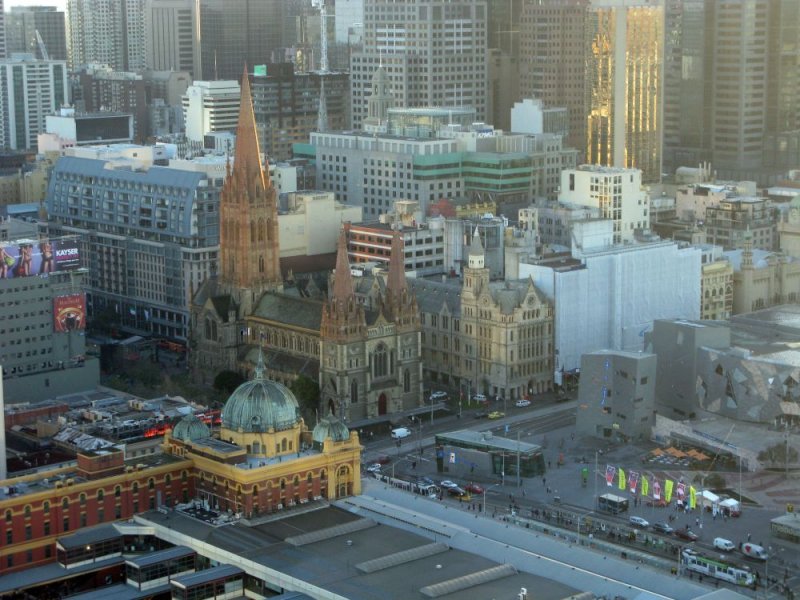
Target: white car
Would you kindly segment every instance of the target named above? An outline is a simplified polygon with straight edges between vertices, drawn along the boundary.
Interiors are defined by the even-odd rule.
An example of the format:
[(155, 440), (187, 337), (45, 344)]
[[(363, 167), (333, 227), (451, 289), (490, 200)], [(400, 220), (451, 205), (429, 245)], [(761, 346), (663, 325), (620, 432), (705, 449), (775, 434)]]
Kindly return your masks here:
[(440, 482), (440, 487), (445, 489), (454, 488), (458, 487), (459, 486), (455, 483), (449, 480), (444, 480)]
[(377, 473), (381, 472), (383, 466), (378, 463), (373, 463), (366, 467), (366, 471), (372, 473)]
[(630, 524), (638, 528), (645, 529), (649, 527), (649, 522), (643, 518), (638, 516), (631, 516), (629, 519)]
[(735, 548), (733, 542), (724, 538), (717, 537), (713, 541), (713, 546), (717, 549), (726, 552), (732, 552)]
[(527, 407), (531, 405), (531, 401), (526, 399), (520, 399), (515, 402), (515, 406), (518, 407)]
[(432, 402), (437, 402), (447, 400), (448, 396), (448, 393), (444, 391), (435, 391), (431, 393), (429, 400)]
[(487, 401), (487, 397), (483, 394), (476, 394), (471, 398), (476, 402), (485, 402)]

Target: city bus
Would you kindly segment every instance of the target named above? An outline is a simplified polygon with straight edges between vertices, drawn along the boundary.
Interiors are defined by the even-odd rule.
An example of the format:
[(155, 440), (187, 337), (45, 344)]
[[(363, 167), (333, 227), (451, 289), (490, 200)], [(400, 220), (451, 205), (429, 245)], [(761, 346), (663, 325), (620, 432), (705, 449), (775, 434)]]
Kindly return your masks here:
[(755, 577), (752, 571), (746, 567), (733, 565), (724, 561), (706, 557), (690, 549), (683, 549), (681, 556), (681, 562), (686, 569), (731, 583), (741, 586), (752, 587), (755, 581)]
[(629, 503), (628, 499), (613, 494), (607, 493), (598, 497), (598, 510), (599, 510), (613, 514), (617, 514), (628, 511)]

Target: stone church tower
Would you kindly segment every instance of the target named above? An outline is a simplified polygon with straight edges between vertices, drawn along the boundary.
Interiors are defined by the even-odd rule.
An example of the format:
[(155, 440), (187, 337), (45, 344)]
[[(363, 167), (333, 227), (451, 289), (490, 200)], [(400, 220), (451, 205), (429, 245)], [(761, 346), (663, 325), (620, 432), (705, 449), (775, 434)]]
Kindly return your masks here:
[(268, 166), (262, 163), (248, 74), (245, 67), (241, 88), (242, 92), (233, 165), (228, 164), (220, 202), (220, 247), (219, 274), (203, 283), (194, 298), (191, 309), (190, 363), (195, 373), (204, 380), (223, 369), (237, 370), (238, 352), (249, 340), (246, 321), (265, 292), (283, 289), (279, 260), (277, 194), (268, 174)]
[(368, 310), (357, 296), (347, 253), (347, 238), (344, 229), (340, 234), (332, 293), (322, 312), (320, 367), (321, 413), (332, 412), (347, 421), (375, 418), (390, 413), (400, 413), (420, 405), (422, 401), (421, 328), (416, 298), (410, 291), (405, 277), (403, 244), (399, 232), (394, 232), (389, 270), (385, 288), (376, 310)]

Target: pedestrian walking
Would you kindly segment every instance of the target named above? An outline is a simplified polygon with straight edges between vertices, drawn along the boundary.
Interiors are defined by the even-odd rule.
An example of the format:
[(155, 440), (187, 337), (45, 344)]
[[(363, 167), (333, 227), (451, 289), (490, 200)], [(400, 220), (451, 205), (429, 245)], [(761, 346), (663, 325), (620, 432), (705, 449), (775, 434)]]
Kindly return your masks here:
[(751, 535), (749, 532), (747, 535), (747, 541), (750, 542), (751, 540)]
[(522, 490), (522, 497), (524, 498), (526, 497), (526, 493), (524, 487)]
[(546, 484), (546, 477), (544, 477), (542, 478), (543, 486), (547, 485)]
[(697, 527), (698, 525), (699, 527), (700, 521), (699, 516), (695, 521)]

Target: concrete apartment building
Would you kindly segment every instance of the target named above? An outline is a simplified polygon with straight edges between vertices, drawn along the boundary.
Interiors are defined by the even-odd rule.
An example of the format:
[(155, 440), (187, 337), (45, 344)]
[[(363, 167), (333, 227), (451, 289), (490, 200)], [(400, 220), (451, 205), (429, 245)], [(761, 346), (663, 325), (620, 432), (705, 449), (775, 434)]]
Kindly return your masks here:
[(223, 80), (219, 81), (195, 81), (188, 88), (182, 100), (186, 136), (191, 145), (203, 147), (204, 138), (206, 134), (217, 132), (232, 132), (236, 129), (241, 97), (241, 91), (239, 83), (234, 80)]
[(18, 54), (9, 59), (0, 60), (0, 141), (0, 146), (14, 150), (34, 149), (38, 148), (38, 135), (46, 131), (46, 116), (53, 114), (70, 101), (67, 74), (66, 61), (48, 60), (36, 60), (32, 54)]
[(322, 79), (324, 78), (325, 103), (327, 118), (327, 130), (340, 131), (349, 129), (350, 115), (350, 100), (349, 75), (344, 72), (336, 73), (296, 72), (294, 63), (267, 63), (266, 76), (256, 75), (252, 78), (252, 90), (255, 116), (260, 136), (260, 149), (272, 160), (286, 160), (292, 157), (293, 144), (307, 143), (312, 132), (318, 130), (319, 109)]
[(800, 258), (800, 193), (790, 203), (789, 208), (784, 217), (777, 225), (779, 240), (780, 251), (789, 256), (796, 258)]
[(67, 60), (65, 13), (54, 6), (12, 6), (6, 16), (5, 28), (7, 52), (9, 56), (13, 53), (30, 53), (41, 59), (45, 59), (36, 36), (36, 31), (40, 35), (48, 56), (52, 60)]
[(580, 435), (623, 442), (649, 439), (652, 427), (655, 422), (655, 409), (657, 362), (657, 355), (649, 353), (602, 350), (585, 354), (581, 358), (581, 376), (579, 388), (576, 432)]
[(66, 155), (56, 163), (50, 182), (46, 203), (49, 217), (47, 228), (51, 235), (80, 235), (81, 249), (88, 260), (87, 305), (90, 316), (106, 311), (116, 314), (123, 329), (131, 333), (185, 341), (188, 337), (190, 300), (202, 282), (215, 271), (219, 246), (219, 196), (224, 176), (224, 158), (219, 158), (218, 164), (198, 163), (193, 170), (153, 165), (143, 146), (117, 149), (97, 149), (94, 159)]
[(200, 50), (196, 40), (196, 19), (195, 2), (191, 0), (145, 0), (145, 59), (147, 68), (158, 71), (184, 71), (194, 77), (200, 75)]
[(767, 250), (773, 250), (777, 248), (777, 211), (772, 207), (772, 203), (767, 198), (733, 196), (721, 201), (715, 206), (709, 206), (706, 210), (705, 229), (708, 242), (717, 245), (721, 246), (727, 250), (743, 248), (748, 238), (755, 248)]
[(642, 186), (642, 172), (637, 169), (630, 169), (589, 165), (582, 165), (576, 169), (568, 169), (561, 172), (561, 190), (559, 194), (559, 201), (575, 205), (581, 205), (599, 209), (600, 218), (613, 221), (614, 243), (631, 242), (637, 232), (650, 230), (650, 201), (648, 193)]
[(518, 265), (520, 277), (531, 277), (536, 286), (555, 307), (554, 328), (555, 370), (571, 371), (579, 368), (581, 355), (603, 349), (631, 351), (643, 350), (644, 335), (651, 329), (653, 320), (661, 318), (699, 318), (701, 306), (701, 249), (669, 241), (657, 240), (612, 246), (610, 229), (606, 221), (606, 233), (596, 231), (595, 222), (590, 222), (585, 229), (579, 227), (575, 229), (572, 255), (559, 255)]
[(145, 0), (68, 0), (67, 5), (68, 33), (68, 47), (70, 67), (76, 70), (88, 64), (97, 64), (106, 65), (117, 71), (138, 71), (146, 68), (145, 36)]
[(300, 257), (333, 254), (336, 250), (339, 231), (338, 224), (360, 223), (362, 215), (361, 208), (336, 202), (331, 192), (300, 191), (286, 193), (285, 206), (282, 201), (278, 216), (280, 257)]
[(784, 177), (785, 171), (797, 165), (800, 158), (800, 99), (796, 91), (800, 69), (800, 4), (791, 1), (750, 0), (666, 0), (666, 29), (664, 106), (665, 120), (664, 142), (666, 171), (710, 161), (721, 177), (728, 179), (752, 179), (766, 186)]
[(382, 65), (388, 75), (396, 105), (405, 107), (454, 106), (474, 107), (479, 121), (486, 121), (487, 73), (487, 2), (483, 0), (404, 0), (399, 2), (390, 0), (377, 0), (364, 4), (362, 48), (352, 53), (350, 66), (353, 128), (360, 128), (367, 115), (366, 101), (375, 71)]
[[(84, 331), (86, 322), (85, 291), (89, 274), (82, 266), (76, 238), (28, 239), (3, 241), (0, 250), (3, 255), (3, 265), (0, 271), (0, 362), (3, 366), (3, 385), (6, 404), (39, 401), (95, 388), (99, 381), (99, 360), (86, 356)], [(9, 256), (15, 259), (15, 264), (9, 267)]]

